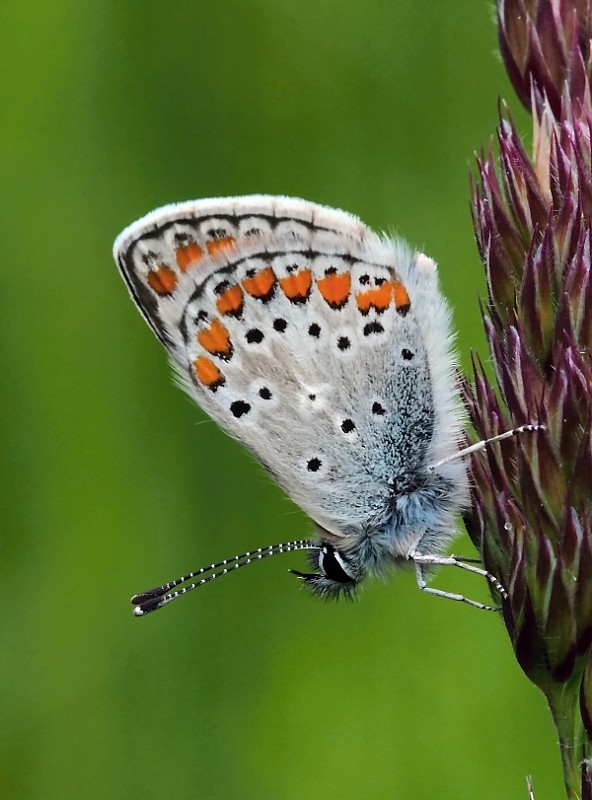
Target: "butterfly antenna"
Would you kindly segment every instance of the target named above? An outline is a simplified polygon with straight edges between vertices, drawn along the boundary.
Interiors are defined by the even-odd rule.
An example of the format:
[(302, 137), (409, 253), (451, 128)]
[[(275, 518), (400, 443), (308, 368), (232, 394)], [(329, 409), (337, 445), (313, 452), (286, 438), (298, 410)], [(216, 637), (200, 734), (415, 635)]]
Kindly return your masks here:
[(538, 432), (546, 430), (544, 424), (535, 423), (523, 425), (507, 431), (487, 439), (482, 440), (459, 451), (427, 467), (428, 472), (433, 472), (440, 467), (461, 458), (484, 449), (493, 444), (506, 439), (529, 432)]
[[(247, 565), (275, 555), (302, 550), (318, 549), (319, 544), (308, 540), (297, 540), (264, 547), (228, 558), (201, 568), (177, 579), (135, 595), (131, 597), (131, 602), (135, 607), (133, 611), (134, 616), (143, 616), (156, 610), (198, 587)], [(189, 581), (193, 582), (179, 589), (175, 588)]]

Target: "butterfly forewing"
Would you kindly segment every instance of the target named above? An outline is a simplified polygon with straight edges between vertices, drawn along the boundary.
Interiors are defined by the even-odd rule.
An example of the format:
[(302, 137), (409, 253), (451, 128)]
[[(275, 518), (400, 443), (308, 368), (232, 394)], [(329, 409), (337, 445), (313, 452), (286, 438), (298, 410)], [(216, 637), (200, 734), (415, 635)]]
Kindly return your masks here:
[[(446, 307), (438, 293), (434, 262), (412, 253), (397, 240), (383, 240), (350, 215), (300, 200), (262, 197), (190, 202), (158, 210), (126, 229), (116, 241), (116, 257), (132, 294), (155, 333), (167, 347), (183, 383), (198, 403), (225, 429), (248, 446), (293, 499), (326, 530), (342, 535), (367, 527), (379, 526), (390, 513), (397, 476), (402, 482), (445, 448), (458, 431), (458, 421), (443, 436), (443, 419), (434, 412), (434, 392), (445, 417), (454, 403)], [(438, 361), (446, 364), (445, 371), (430, 369)], [(421, 319), (415, 314), (416, 303), (425, 310)]]
[(346, 213), (298, 199), (258, 196), (193, 201), (166, 206), (150, 213), (124, 230), (114, 242), (114, 255), (132, 296), (162, 343), (174, 352), (178, 332), (179, 312), (183, 306), (182, 300), (194, 286), (219, 267), (224, 252), (235, 247), (240, 250), (248, 247), (251, 239), (275, 234), (281, 237), (311, 231), (348, 232), (363, 240), (368, 230), (358, 219)]

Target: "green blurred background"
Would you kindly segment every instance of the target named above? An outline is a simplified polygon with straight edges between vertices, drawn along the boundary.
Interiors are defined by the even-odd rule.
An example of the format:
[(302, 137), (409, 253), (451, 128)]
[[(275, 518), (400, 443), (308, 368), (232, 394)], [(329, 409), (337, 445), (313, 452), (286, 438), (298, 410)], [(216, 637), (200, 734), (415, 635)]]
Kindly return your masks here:
[[(275, 559), (221, 581), (142, 621), (131, 617), (130, 594), (195, 567), (255, 546), (308, 535), (311, 526), (235, 442), (226, 437), (173, 385), (163, 351), (133, 307), (111, 257), (112, 238), (132, 220), (163, 203), (191, 198), (258, 192), (298, 195), (355, 212), (376, 229), (396, 230), (439, 261), (443, 286), (454, 305), (464, 365), (472, 346), (484, 351), (476, 298), (484, 288), (469, 215), (468, 165), (495, 128), (498, 95), (509, 98), (520, 129), (529, 135), (530, 123), (517, 106), (497, 54), (489, 0), (419, 3), (415, 0), (282, 0), (86, 2), (19, 3), (5, 0), (0, 7), (1, 169), (2, 480), (0, 795), (4, 798), (141, 798), (157, 796), (224, 798), (378, 798), (479, 800), (526, 797), (525, 775), (533, 773), (537, 798), (560, 796), (561, 779), (554, 731), (542, 699), (517, 668), (501, 622), (495, 617), (419, 594), (412, 574), (369, 585), (356, 604), (327, 605), (304, 594), (286, 568), (303, 564), (299, 554)], [(437, 584), (487, 598), (482, 583), (446, 572)], [(466, 537), (454, 549), (471, 553)]]

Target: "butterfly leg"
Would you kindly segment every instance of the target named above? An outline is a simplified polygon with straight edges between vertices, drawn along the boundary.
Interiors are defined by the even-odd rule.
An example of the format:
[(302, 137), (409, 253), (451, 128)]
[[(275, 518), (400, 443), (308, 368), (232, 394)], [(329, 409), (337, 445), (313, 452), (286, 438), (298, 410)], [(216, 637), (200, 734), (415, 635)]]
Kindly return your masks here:
[(411, 559), (416, 564), (440, 566), (453, 566), (480, 576), (489, 581), (504, 598), (508, 596), (506, 590), (497, 578), (491, 573), (486, 570), (474, 566), (466, 560), (454, 555), (446, 556), (425, 555), (415, 552), (411, 555)]
[[(469, 571), (485, 576), (489, 574), (484, 571), (466, 564), (457, 560), (453, 556), (447, 557), (429, 556), (425, 556), (415, 553), (410, 556), (410, 560), (414, 561), (416, 572), (416, 577), (419, 588), (426, 593), (464, 603), (471, 606), (482, 610), (491, 611), (499, 611), (501, 608), (491, 606), (469, 599), (463, 595), (433, 588), (428, 586), (425, 577), (424, 570), (425, 566), (434, 565), (446, 565), (457, 566), (461, 568), (465, 568)], [(499, 582), (495, 579), (495, 585), (498, 586)]]

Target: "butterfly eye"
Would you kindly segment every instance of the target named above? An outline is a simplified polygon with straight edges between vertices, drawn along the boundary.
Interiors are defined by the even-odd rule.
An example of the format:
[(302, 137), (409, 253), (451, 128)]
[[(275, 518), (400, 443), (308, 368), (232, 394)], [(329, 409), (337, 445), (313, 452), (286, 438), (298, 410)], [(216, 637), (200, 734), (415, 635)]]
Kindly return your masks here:
[(346, 584), (356, 582), (350, 566), (343, 556), (331, 545), (324, 544), (319, 552), (319, 567), (326, 578), (341, 584)]
[(306, 587), (315, 595), (327, 598), (345, 597), (351, 599), (360, 580), (355, 577), (355, 570), (342, 553), (329, 543), (322, 543), (318, 550), (318, 566), (320, 573), (304, 573), (293, 570), (289, 570), (302, 580)]

